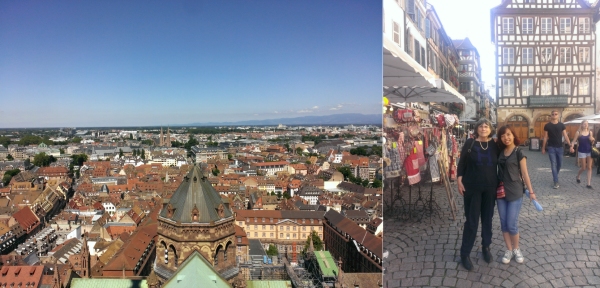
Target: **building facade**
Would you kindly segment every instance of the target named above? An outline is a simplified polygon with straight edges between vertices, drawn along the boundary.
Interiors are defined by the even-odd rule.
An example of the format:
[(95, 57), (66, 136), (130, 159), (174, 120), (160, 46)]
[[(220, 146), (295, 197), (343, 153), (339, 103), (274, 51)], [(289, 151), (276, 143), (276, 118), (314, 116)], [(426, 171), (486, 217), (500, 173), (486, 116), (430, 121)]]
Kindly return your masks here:
[(246, 234), (248, 239), (255, 239), (260, 240), (266, 250), (270, 244), (275, 245), (280, 252), (293, 252), (294, 245), (298, 251), (294, 252), (300, 252), (304, 246), (304, 244), (312, 231), (316, 231), (320, 239), (323, 239), (323, 211), (294, 211), (278, 210), (274, 211), (266, 210), (236, 210), (236, 223)]
[[(558, 110), (560, 114), (560, 121), (564, 122), (586, 115), (594, 114), (596, 102), (596, 64), (595, 53), (596, 47), (595, 24), (597, 20), (597, 11), (585, 0), (504, 0), (501, 4), (491, 10), (491, 35), (496, 48), (496, 90), (498, 110), (498, 125), (513, 125), (516, 135), (523, 139), (534, 137), (542, 137), (544, 124), (549, 123), (551, 110)], [(570, 137), (574, 137), (574, 131), (568, 131)], [(576, 126), (567, 130), (576, 130)]]

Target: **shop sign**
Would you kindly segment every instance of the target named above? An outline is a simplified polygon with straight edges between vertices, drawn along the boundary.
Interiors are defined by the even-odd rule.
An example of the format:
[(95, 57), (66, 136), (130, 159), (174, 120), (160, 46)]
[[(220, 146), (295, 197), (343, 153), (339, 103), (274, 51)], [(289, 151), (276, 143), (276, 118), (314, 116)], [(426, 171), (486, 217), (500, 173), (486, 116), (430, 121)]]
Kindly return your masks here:
[(553, 107), (568, 107), (568, 96), (558, 95), (553, 95), (551, 96), (528, 96), (527, 106), (532, 108)]

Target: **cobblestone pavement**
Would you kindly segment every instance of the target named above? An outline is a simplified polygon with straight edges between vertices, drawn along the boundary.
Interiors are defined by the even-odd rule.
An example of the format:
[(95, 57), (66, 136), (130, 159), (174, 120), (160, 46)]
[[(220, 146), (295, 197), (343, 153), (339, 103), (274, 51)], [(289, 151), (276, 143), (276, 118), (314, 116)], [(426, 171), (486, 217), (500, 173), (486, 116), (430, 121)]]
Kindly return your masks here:
[[(513, 260), (507, 265), (500, 262), (505, 248), (500, 229), (499, 218), (496, 210), (493, 221), (494, 228), (491, 250), (495, 258), (490, 265), (483, 260), (481, 252), (481, 238), (479, 233), (470, 257), (475, 267), (469, 272), (460, 265), (460, 249), (464, 220), (463, 199), (456, 191), (456, 184), (452, 183), (456, 194), (457, 220), (452, 220), (445, 190), (439, 184), (434, 191), (435, 198), (441, 209), (441, 216), (425, 216), (420, 220), (406, 220), (396, 216), (387, 216), (384, 221), (384, 287), (570, 287), (600, 287), (600, 175), (596, 175), (596, 167), (593, 168), (592, 179), (594, 190), (586, 189), (586, 174), (582, 175), (580, 185), (575, 180), (578, 169), (574, 157), (563, 157), (563, 167), (559, 175), (560, 189), (554, 189), (548, 156), (524, 147), (523, 151), (528, 157), (528, 169), (538, 200), (545, 209), (541, 212), (536, 211), (528, 199), (524, 200), (519, 222), (520, 246), (526, 261), (520, 265)], [(397, 215), (401, 208), (397, 207), (393, 210)], [(426, 190), (429, 196), (429, 184), (425, 184)], [(413, 189), (413, 202), (416, 197)]]

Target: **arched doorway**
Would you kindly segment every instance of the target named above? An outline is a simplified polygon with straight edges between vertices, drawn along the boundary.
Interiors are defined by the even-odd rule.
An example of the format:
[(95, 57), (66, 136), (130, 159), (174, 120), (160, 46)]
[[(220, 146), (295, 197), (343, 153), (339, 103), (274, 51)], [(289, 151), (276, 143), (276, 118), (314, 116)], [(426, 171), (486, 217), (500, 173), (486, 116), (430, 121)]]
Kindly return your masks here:
[(507, 121), (507, 125), (511, 126), (513, 129), (515, 134), (521, 141), (521, 143), (525, 143), (525, 142), (529, 137), (528, 138), (528, 133), (529, 125), (526, 118), (522, 116), (516, 115), (514, 116), (513, 116)]
[(535, 124), (534, 129), (535, 137), (539, 137), (541, 139), (544, 135), (544, 126), (551, 120), (551, 116), (549, 115), (541, 115), (535, 120)]
[[(566, 124), (566, 130), (569, 138), (571, 141), (580, 126), (580, 124)], [(583, 117), (583, 115), (579, 114), (574, 114), (567, 116), (563, 121), (563, 123), (566, 122), (573, 120), (577, 118)]]

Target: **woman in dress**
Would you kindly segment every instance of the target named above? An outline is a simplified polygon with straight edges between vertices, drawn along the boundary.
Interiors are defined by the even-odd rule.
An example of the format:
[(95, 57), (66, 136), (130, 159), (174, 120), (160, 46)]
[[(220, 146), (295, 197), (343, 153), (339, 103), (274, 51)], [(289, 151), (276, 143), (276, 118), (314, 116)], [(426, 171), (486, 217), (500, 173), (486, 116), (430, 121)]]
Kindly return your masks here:
[(518, 147), (520, 141), (509, 126), (504, 126), (499, 129), (498, 133), (499, 137), (498, 146), (501, 152), (498, 158), (498, 179), (504, 184), (505, 197), (497, 199), (498, 212), (500, 219), (503, 236), (507, 248), (501, 261), (505, 264), (508, 264), (514, 256), (516, 263), (523, 263), (524, 257), (519, 247), (518, 219), (522, 204), (525, 184), (530, 192), (530, 199), (531, 201), (536, 199), (527, 170), (526, 157)]
[(458, 191), (464, 198), (464, 207), (466, 219), (464, 226), (461, 249), (461, 264), (468, 270), (472, 270), (473, 266), (469, 257), (475, 241), (480, 217), (482, 222), (482, 252), (484, 260), (489, 263), (494, 260), (490, 248), (492, 236), (492, 220), (495, 205), (497, 182), (497, 161), (499, 150), (497, 145), (490, 137), (493, 133), (492, 123), (487, 119), (482, 118), (475, 124), (474, 139), (468, 139), (462, 149), (457, 169), (457, 176)]
[(581, 124), (573, 139), (571, 143), (570, 149), (572, 154), (574, 151), (574, 141), (577, 140), (578, 146), (578, 158), (580, 166), (576, 179), (577, 183), (581, 183), (580, 175), (583, 171), (587, 170), (587, 188), (592, 189), (591, 182), (592, 168), (593, 162), (591, 157), (592, 147), (595, 140), (589, 128), (589, 124), (587, 120), (584, 120)]

